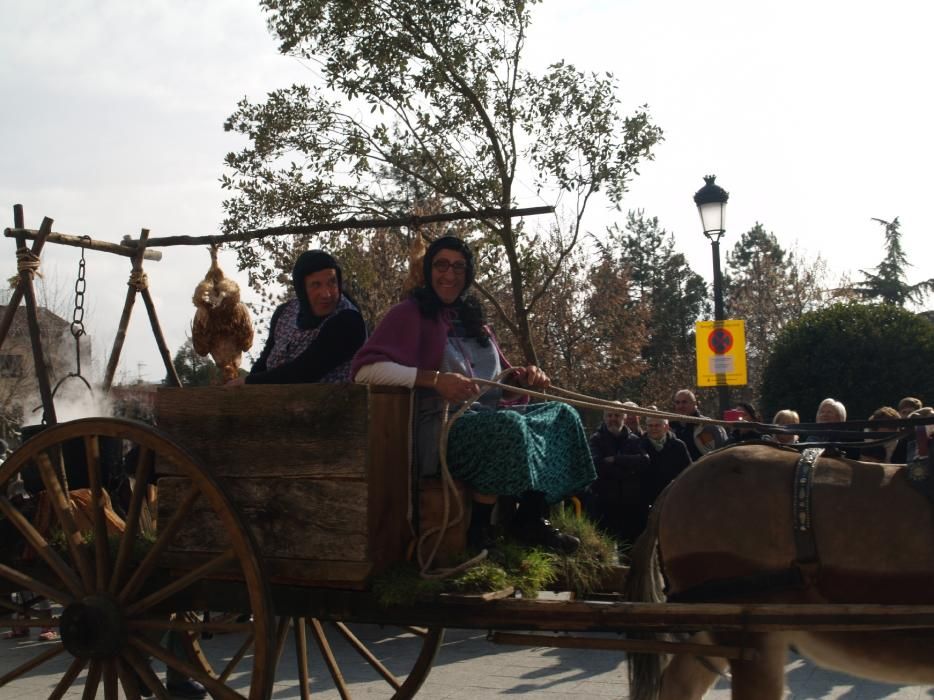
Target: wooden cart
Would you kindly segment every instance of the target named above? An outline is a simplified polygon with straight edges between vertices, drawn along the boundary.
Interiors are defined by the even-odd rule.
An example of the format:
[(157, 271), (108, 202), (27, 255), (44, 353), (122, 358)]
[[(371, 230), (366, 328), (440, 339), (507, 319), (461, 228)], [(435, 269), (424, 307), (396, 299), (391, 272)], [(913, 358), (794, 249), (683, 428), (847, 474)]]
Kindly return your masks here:
[[(407, 519), (409, 483), (407, 440), (409, 393), (400, 389), (343, 385), (162, 389), (157, 397), (158, 428), (123, 419), (93, 418), (49, 427), (23, 445), (0, 467), (0, 484), (41, 479), (55, 529), (64, 534), (64, 542), (54, 542), (35, 527), (6, 495), (0, 497), (0, 512), (30, 546), (5, 552), (0, 571), (5, 591), (31, 590), (61, 605), (61, 643), (40, 647), (34, 657), (1, 679), (0, 686), (63, 652), (74, 657), (56, 690), (57, 698), (87, 666), (85, 687), (92, 698), (101, 684), (105, 698), (116, 697), (118, 684), (133, 698), (138, 677), (161, 694), (162, 688), (147, 659), (157, 659), (205, 684), (215, 697), (270, 698), (277, 663), (291, 626), (294, 630), (302, 687), (307, 694), (307, 631), (315, 639), (341, 693), (350, 696), (324, 630), (332, 626), (386, 681), (387, 698), (412, 697), (428, 674), (445, 626), (498, 630), (494, 642), (657, 651), (678, 650), (733, 657), (745, 653), (739, 648), (672, 646), (663, 642), (587, 636), (583, 633), (660, 629), (856, 629), (934, 625), (934, 608), (867, 606), (691, 605), (580, 601), (440, 599), (414, 606), (384, 608), (367, 589), (374, 576), (404, 557), (412, 536)], [(420, 650), (407, 676), (390, 672), (351, 630), (358, 621), (401, 626)], [(232, 635), (237, 649), (220, 662), (210, 658), (211, 642), (196, 642), (205, 633)], [(125, 529), (107, 534), (107, 484), (125, 515)], [(190, 660), (180, 660), (158, 643), (169, 629), (188, 643)], [(45, 616), (30, 610), (27, 624), (38, 627), (56, 623)], [(131, 475), (115, 488), (115, 463)], [(84, 488), (90, 507), (78, 507)], [(190, 611), (212, 611), (209, 620)], [(94, 532), (89, 544), (81, 529)]]

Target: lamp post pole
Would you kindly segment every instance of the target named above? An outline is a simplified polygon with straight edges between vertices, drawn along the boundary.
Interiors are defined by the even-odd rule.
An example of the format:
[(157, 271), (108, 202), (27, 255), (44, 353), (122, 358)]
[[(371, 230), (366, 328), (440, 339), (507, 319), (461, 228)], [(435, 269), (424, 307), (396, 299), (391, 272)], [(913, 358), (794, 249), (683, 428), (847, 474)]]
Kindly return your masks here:
[[(715, 322), (725, 320), (720, 259), (720, 240), (725, 231), (725, 209), (729, 194), (715, 183), (715, 175), (705, 176), (705, 186), (693, 195), (700, 214), (705, 235), (711, 242), (713, 266), (714, 315)], [(724, 378), (722, 383), (718, 383), (719, 418), (723, 417), (724, 412), (730, 408), (730, 392)]]

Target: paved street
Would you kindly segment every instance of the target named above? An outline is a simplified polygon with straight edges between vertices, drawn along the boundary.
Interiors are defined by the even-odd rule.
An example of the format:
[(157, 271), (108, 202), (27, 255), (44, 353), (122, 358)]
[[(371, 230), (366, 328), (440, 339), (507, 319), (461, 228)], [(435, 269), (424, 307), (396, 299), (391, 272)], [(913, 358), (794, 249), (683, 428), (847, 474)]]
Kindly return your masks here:
[[(448, 630), (443, 647), (419, 696), (428, 700), (479, 700), (517, 696), (534, 700), (554, 700), (558, 698), (627, 698), (625, 657), (621, 654), (601, 651), (497, 646), (487, 641), (484, 634), (474, 631)], [(934, 686), (900, 687), (860, 681), (821, 670), (795, 657), (788, 665), (787, 680), (790, 690), (786, 698), (865, 700), (934, 698)], [(358, 624), (354, 629), (372, 650), (395, 674), (406, 674), (418, 649), (417, 638), (394, 629)], [(336, 635), (328, 636), (355, 699), (373, 700), (390, 698), (389, 686)], [(0, 699), (45, 700), (71, 659), (64, 653), (26, 676), (0, 688)], [(283, 656), (273, 695), (274, 700), (287, 700), (299, 697), (294, 649), (290, 643)], [(0, 641), (0, 675), (35, 655), (42, 645), (33, 639)], [(338, 700), (339, 696), (314, 644), (309, 640), (313, 698), (317, 700)], [(205, 643), (206, 652), (219, 664), (222, 657), (229, 656), (236, 647), (236, 640), (220, 635)], [(728, 683), (722, 682), (706, 697), (715, 700), (729, 699)], [(80, 698), (80, 683), (65, 697)]]

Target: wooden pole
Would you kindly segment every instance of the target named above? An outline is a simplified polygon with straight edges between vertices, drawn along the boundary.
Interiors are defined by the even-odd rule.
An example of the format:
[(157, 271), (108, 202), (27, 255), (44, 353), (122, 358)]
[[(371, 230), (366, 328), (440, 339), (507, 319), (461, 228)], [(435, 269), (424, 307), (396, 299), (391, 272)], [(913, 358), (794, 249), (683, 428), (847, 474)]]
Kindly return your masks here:
[[(69, 234), (57, 233), (50, 233), (45, 239), (50, 242), (76, 247), (81, 247), (93, 250), (115, 254), (131, 258), (137, 254), (138, 243), (125, 236), (123, 245), (93, 239), (89, 242), (86, 238)], [(24, 228), (21, 223), (15, 225), (13, 229), (6, 228), (3, 234), (7, 237), (34, 239), (38, 239), (38, 231)], [(161, 252), (147, 249), (144, 254), (145, 259), (159, 261), (163, 257)]]
[[(415, 215), (385, 219), (372, 219), (360, 220), (353, 218), (341, 221), (310, 225), (284, 226), (253, 230), (235, 234), (200, 236), (188, 236), (184, 235), (152, 238), (148, 240), (147, 246), (156, 247), (183, 245), (216, 245), (229, 242), (251, 240), (270, 236), (289, 235), (303, 235), (347, 229), (363, 229), (405, 227), (415, 228), (426, 224), (461, 220), (499, 218), (508, 215), (512, 217), (529, 216), (555, 212), (552, 205), (519, 209), (487, 209), (422, 216)], [(125, 241), (125, 245), (135, 245), (135, 241)]]
[[(146, 249), (141, 247), (136, 249), (132, 258), (131, 277), (129, 281), (123, 310), (106, 370), (103, 386), (103, 390), (106, 394), (111, 389), (116, 369), (125, 340), (128, 327), (138, 290), (134, 283), (133, 278), (142, 274), (142, 265), (143, 255)], [(139, 240), (143, 246), (149, 237), (150, 230), (143, 228)]]
[(742, 647), (697, 643), (657, 640), (617, 639), (571, 636), (558, 636), (551, 634), (528, 634), (504, 632), (493, 632), (488, 640), (496, 644), (523, 646), (616, 651), (631, 653), (690, 654), (696, 656), (750, 660), (756, 657), (756, 651)]
[(155, 307), (148, 288), (143, 288), (140, 291), (144, 301), (155, 338), (167, 372), (167, 383), (172, 386), (181, 387), (182, 385), (173, 364), (170, 352), (168, 348), (158, 320)]
[[(36, 298), (30, 271), (21, 268), (19, 286), (23, 289), (26, 305), (27, 321), (29, 329), (35, 369), (43, 407), (43, 422), (48, 425), (53, 425), (57, 422), (48, 371), (42, 348), (38, 318)], [(39, 231), (39, 237), (35, 240), (43, 242), (51, 231), (53, 220), (45, 216)], [(19, 237), (17, 243), (19, 248), (26, 248), (26, 237)]]
[[(24, 292), (21, 282), (18, 282), (11, 296), (11, 298), (0, 321), (0, 347), (1, 347), (12, 324), (17, 309), (23, 297)], [(22, 228), (24, 224), (24, 213), (22, 204), (16, 204), (14, 207), (14, 226), (18, 228)], [(32, 253), (37, 256), (41, 253), (45, 240), (41, 239), (34, 241), (32, 248)]]

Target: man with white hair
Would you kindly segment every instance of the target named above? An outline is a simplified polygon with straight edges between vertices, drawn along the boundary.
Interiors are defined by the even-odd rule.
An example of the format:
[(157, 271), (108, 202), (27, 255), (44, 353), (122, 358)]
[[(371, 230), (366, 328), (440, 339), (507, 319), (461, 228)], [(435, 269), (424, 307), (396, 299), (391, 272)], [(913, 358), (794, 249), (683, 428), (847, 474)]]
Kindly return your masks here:
[(604, 413), (604, 420), (598, 430), (591, 435), (589, 443), (598, 478), (590, 485), (591, 498), (588, 503), (588, 511), (603, 529), (621, 541), (632, 542), (644, 526), (644, 518), (641, 514), (643, 504), (641, 476), (649, 464), (648, 457), (640, 451), (639, 440), (625, 425), (626, 416), (623, 404), (616, 402), (618, 408), (607, 409)]
[[(687, 422), (676, 421), (671, 423), (670, 427), (675, 436), (686, 445), (692, 459), (696, 461), (704, 454), (724, 445), (727, 440), (726, 430), (718, 426)], [(673, 412), (686, 416), (703, 417), (699, 412), (695, 395), (689, 389), (681, 389), (675, 393), (673, 401)]]
[(646, 433), (641, 439), (641, 449), (648, 455), (651, 465), (644, 480), (643, 492), (646, 504), (646, 513), (663, 489), (687, 467), (693, 462), (686, 445), (669, 430), (669, 420), (655, 416), (646, 418)]

